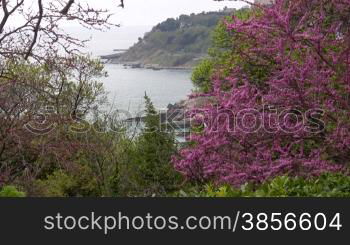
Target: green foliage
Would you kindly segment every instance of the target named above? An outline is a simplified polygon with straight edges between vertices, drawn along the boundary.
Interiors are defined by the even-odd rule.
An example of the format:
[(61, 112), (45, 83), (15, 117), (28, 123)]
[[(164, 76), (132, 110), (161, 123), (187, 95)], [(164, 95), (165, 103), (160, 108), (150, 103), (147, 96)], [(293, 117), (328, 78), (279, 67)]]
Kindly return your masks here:
[(134, 142), (124, 142), (126, 150), (124, 152), (127, 161), (119, 167), (119, 174), (118, 178), (119, 190), (119, 195), (134, 196), (150, 196), (154, 195), (159, 196), (164, 196), (169, 192), (173, 192), (179, 183), (180, 177), (178, 173), (176, 173), (171, 164), (171, 157), (176, 151), (176, 147), (174, 135), (173, 133), (166, 130), (160, 122), (160, 117), (153, 105), (148, 96), (145, 96), (146, 108), (146, 116), (144, 122), (144, 128), (140, 134)]
[(26, 196), (24, 192), (18, 191), (16, 187), (12, 186), (5, 186), (1, 189), (0, 190), (0, 198), (3, 197), (24, 197)]
[(207, 52), (211, 42), (211, 33), (219, 21), (231, 13), (228, 11), (221, 11), (219, 12), (213, 12), (189, 15), (182, 15), (176, 19), (169, 19), (159, 24), (153, 28), (151, 32), (147, 33), (142, 40), (141, 40), (127, 51), (118, 61), (123, 62), (138, 62), (144, 64), (157, 64), (163, 67), (191, 67), (199, 62), (199, 60), (207, 55)]
[(232, 60), (232, 37), (227, 31), (226, 27), (224, 23), (230, 21), (230, 17), (226, 17), (225, 19), (220, 21), (214, 29), (211, 34), (211, 43), (208, 49), (209, 58), (206, 58), (195, 67), (192, 74), (192, 81), (195, 86), (199, 91), (204, 92), (209, 92), (211, 89), (211, 80), (215, 70), (220, 69), (220, 76), (227, 76), (229, 73), (233, 63)]
[(211, 86), (211, 79), (213, 72), (213, 61), (212, 61), (208, 59), (204, 59), (200, 64), (196, 66), (192, 73), (192, 75), (191, 79), (193, 83), (199, 90), (203, 92), (207, 92), (210, 90)]
[(156, 28), (163, 32), (168, 32), (175, 31), (178, 27), (179, 29), (179, 23), (175, 20), (176, 19), (170, 18), (165, 21), (157, 25)]
[(55, 172), (52, 175), (48, 176), (46, 180), (39, 180), (37, 181), (37, 185), (42, 191), (41, 195), (47, 197), (68, 197), (73, 192), (70, 190), (73, 190), (75, 185), (75, 181), (73, 177), (64, 172), (64, 171), (59, 170)]
[[(232, 17), (227, 16), (219, 21), (211, 34), (211, 43), (208, 50), (209, 58), (197, 65), (193, 72), (192, 80), (198, 91), (205, 92), (211, 91), (211, 80), (213, 75), (223, 80), (230, 75), (232, 69), (238, 66), (243, 67), (244, 71), (251, 75), (252, 80), (257, 80), (260, 86), (263, 82), (268, 76), (270, 70), (269, 66), (272, 65), (268, 60), (263, 60), (257, 65), (253, 66), (250, 62), (240, 55), (241, 51), (247, 49), (249, 46), (257, 44), (242, 42), (240, 41), (240, 37), (233, 32), (228, 31), (226, 24), (232, 22)], [(234, 12), (233, 14), (237, 19), (246, 20), (259, 13), (249, 8), (244, 8)]]
[(255, 186), (248, 184), (243, 185), (240, 189), (236, 189), (229, 186), (223, 186), (207, 185), (203, 187), (190, 187), (175, 193), (175, 196), (184, 197), (350, 197), (350, 176), (339, 174), (325, 174), (319, 177), (311, 179), (306, 179), (299, 177), (293, 177), (281, 176), (274, 179), (259, 186)]
[(36, 187), (40, 196), (49, 197), (85, 197), (89, 196), (93, 197), (102, 195), (98, 188), (99, 186), (96, 180), (91, 172), (88, 168), (80, 168), (78, 172), (74, 173), (67, 172), (62, 170), (58, 170), (50, 175), (45, 179), (36, 181)]
[(216, 59), (214, 60), (219, 61), (220, 57), (225, 57), (231, 53), (232, 42), (232, 38), (226, 27), (225, 22), (230, 22), (231, 19), (228, 17), (223, 20), (219, 22), (213, 31), (212, 35), (212, 39), (211, 46), (209, 50), (209, 54), (211, 58)]
[(278, 177), (269, 183), (267, 183), (262, 186), (255, 192), (255, 196), (260, 197), (268, 196), (277, 197), (287, 197), (291, 196), (298, 197), (350, 197), (350, 177), (345, 175), (337, 174), (327, 174), (313, 179), (309, 180), (301, 178), (291, 178), (284, 176)]
[[(105, 101), (103, 85), (96, 80), (105, 75), (102, 64), (97, 60), (80, 56), (69, 56), (62, 58), (56, 63), (47, 63), (41, 64), (20, 60), (7, 60), (2, 63), (2, 68), (7, 75), (0, 78), (2, 104), (0, 112), (0, 134), (6, 137), (1, 138), (2, 149), (1, 153), (0, 170), (5, 166), (11, 166), (8, 178), (23, 189), (27, 195), (37, 195), (33, 183), (35, 179), (44, 180), (47, 176), (52, 174), (63, 166), (73, 170), (81, 167), (79, 161), (74, 161), (78, 151), (89, 152), (82, 138), (72, 138), (72, 126), (79, 124), (97, 110)], [(38, 119), (39, 114), (45, 117)], [(27, 130), (28, 124), (31, 129)], [(47, 128), (49, 131), (42, 130)]]
[(173, 132), (167, 131), (160, 122), (160, 115), (156, 111), (152, 103), (147, 95), (145, 95), (146, 109), (145, 127), (143, 130), (136, 143), (136, 160), (138, 164), (138, 179), (142, 187), (146, 190), (145, 194), (152, 195), (154, 194), (159, 195), (164, 195), (169, 191), (173, 191), (180, 178), (171, 165), (171, 157), (176, 151), (176, 146)]

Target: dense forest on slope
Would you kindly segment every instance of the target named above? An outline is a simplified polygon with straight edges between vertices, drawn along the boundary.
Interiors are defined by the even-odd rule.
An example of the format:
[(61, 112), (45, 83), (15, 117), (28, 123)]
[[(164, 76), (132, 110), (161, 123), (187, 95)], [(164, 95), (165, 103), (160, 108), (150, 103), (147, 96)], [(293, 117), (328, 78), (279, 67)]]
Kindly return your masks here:
[(144, 66), (151, 65), (151, 66), (170, 67), (191, 67), (208, 54), (207, 51), (210, 46), (212, 40), (211, 35), (213, 30), (220, 20), (229, 15), (235, 10), (227, 8), (218, 12), (204, 12), (200, 14), (182, 15), (176, 19), (170, 18), (154, 27), (150, 32), (146, 33), (143, 38), (139, 38), (138, 42), (119, 58), (112, 61), (114, 63), (138, 63)]

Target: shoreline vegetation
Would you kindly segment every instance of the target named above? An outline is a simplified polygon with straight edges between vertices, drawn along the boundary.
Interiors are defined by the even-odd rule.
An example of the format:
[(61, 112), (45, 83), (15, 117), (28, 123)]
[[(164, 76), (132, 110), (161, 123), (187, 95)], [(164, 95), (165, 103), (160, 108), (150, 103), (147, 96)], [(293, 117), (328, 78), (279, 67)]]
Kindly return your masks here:
[(236, 10), (234, 9), (225, 8), (224, 10), (213, 12), (204, 12), (199, 14), (183, 15), (175, 19), (171, 18), (153, 27), (151, 31), (145, 34), (143, 38), (139, 38), (137, 43), (127, 50), (114, 49), (115, 54), (100, 56), (104, 63), (124, 65), (125, 68), (140, 68), (156, 70), (161, 70), (165, 69), (172, 70), (190, 70), (200, 63), (200, 62), (208, 57), (208, 50), (211, 45), (213, 31), (222, 18), (229, 16)]

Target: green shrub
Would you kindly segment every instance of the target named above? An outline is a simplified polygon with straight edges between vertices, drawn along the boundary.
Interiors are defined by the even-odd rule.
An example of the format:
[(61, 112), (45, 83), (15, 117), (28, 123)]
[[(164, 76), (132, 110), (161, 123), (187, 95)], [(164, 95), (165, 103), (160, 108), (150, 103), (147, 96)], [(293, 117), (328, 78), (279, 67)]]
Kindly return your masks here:
[(90, 169), (86, 167), (81, 167), (78, 173), (68, 173), (62, 170), (58, 170), (50, 175), (45, 179), (36, 181), (36, 185), (39, 190), (39, 195), (46, 197), (90, 197), (88, 196), (94, 197), (101, 196), (101, 194), (98, 190), (99, 186)]
[(342, 174), (325, 174), (317, 178), (309, 179), (294, 177), (281, 176), (274, 179), (259, 186), (255, 187), (249, 184), (244, 185), (239, 189), (233, 188), (229, 186), (223, 186), (207, 185), (203, 187), (192, 187), (175, 193), (175, 196), (182, 197), (350, 197), (350, 177)]
[(171, 163), (171, 156), (177, 151), (174, 134), (164, 129), (159, 120), (160, 116), (157, 112), (149, 98), (145, 95), (146, 107), (146, 111), (145, 124), (143, 129), (135, 140), (123, 154), (128, 159), (124, 163), (119, 165), (118, 175), (115, 179), (115, 185), (118, 189), (117, 194), (120, 196), (165, 196), (170, 192), (174, 191), (181, 180), (180, 176), (174, 169)]
[(261, 197), (269, 196), (274, 197), (286, 197), (290, 196), (299, 197), (350, 197), (350, 177), (345, 175), (337, 174), (325, 174), (318, 178), (312, 179), (307, 180), (302, 178), (291, 178), (284, 176), (275, 178), (274, 180), (261, 186), (255, 193), (254, 191), (254, 196)]
[(210, 59), (205, 59), (199, 64), (193, 70), (191, 79), (196, 88), (202, 92), (207, 92), (210, 90), (211, 84), (211, 80), (213, 69), (213, 63)]
[(3, 187), (0, 191), (0, 197), (25, 197), (25, 193), (17, 190), (17, 188), (13, 186), (7, 186)]

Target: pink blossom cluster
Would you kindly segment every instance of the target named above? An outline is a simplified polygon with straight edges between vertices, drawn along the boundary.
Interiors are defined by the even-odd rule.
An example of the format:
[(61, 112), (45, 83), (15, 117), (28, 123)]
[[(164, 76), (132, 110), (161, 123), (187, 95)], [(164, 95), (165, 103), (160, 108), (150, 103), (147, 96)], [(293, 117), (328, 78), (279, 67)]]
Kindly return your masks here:
[[(279, 175), (302, 176), (306, 177), (317, 176), (325, 172), (341, 171), (346, 172), (350, 159), (350, 0), (278, 0), (269, 7), (252, 7), (252, 16), (246, 20), (241, 20), (235, 17), (227, 23), (227, 31), (232, 34), (233, 52), (243, 59), (236, 63), (229, 76), (224, 79), (220, 76), (213, 76), (212, 81), (213, 89), (207, 94), (191, 95), (215, 97), (215, 103), (210, 103), (203, 107), (195, 109), (192, 113), (192, 119), (200, 121), (203, 129), (190, 135), (191, 146), (184, 148), (173, 159), (176, 169), (190, 179), (201, 181), (213, 181), (217, 183), (227, 183), (237, 186), (247, 182), (259, 183)], [(241, 110), (250, 109), (266, 114), (266, 105), (272, 108), (270, 116), (264, 116), (265, 123), (271, 126), (276, 119), (274, 111), (297, 111), (323, 110), (322, 117), (314, 120), (315, 127), (319, 119), (324, 122), (322, 130), (317, 130), (317, 133), (306, 130), (287, 131), (283, 130), (259, 130), (255, 131), (235, 130), (228, 130), (230, 121), (220, 115), (237, 115)], [(306, 125), (297, 125), (298, 121), (291, 117), (283, 122), (287, 128)], [(251, 71), (257, 67), (264, 72), (264, 76), (254, 76)], [(212, 112), (200, 116), (195, 112), (204, 110)], [(244, 120), (251, 120), (248, 116)]]

